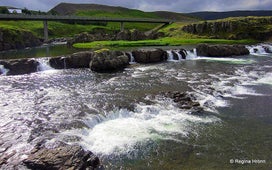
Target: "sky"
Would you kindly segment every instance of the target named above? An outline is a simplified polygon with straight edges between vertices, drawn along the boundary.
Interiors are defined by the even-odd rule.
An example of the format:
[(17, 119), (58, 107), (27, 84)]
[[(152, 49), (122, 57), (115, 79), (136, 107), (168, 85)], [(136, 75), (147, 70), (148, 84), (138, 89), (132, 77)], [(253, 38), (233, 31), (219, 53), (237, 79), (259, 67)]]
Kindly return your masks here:
[(76, 0), (0, 0), (0, 6), (10, 6), (15, 7), (22, 8), (26, 7), (27, 9), (34, 10), (39, 10), (47, 12), (48, 11), (58, 4), (62, 2), (73, 3), (90, 3), (107, 5), (114, 6), (119, 6), (147, 11), (168, 11), (184, 13), (202, 11), (221, 11), (244, 10), (272, 10), (272, 0), (135, 0)]

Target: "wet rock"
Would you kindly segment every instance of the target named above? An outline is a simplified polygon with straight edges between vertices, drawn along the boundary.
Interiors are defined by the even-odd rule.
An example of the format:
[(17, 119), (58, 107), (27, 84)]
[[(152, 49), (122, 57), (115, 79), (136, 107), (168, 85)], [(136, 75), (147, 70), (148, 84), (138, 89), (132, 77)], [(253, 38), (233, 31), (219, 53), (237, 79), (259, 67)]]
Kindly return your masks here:
[(203, 110), (203, 109), (200, 105), (200, 103), (195, 101), (196, 99), (194, 95), (185, 92), (173, 91), (175, 92), (170, 92), (162, 93), (162, 95), (173, 100), (177, 105), (177, 107), (179, 107), (181, 109), (191, 110), (191, 114), (200, 114)]
[(198, 44), (196, 48), (198, 57), (199, 56), (217, 57), (224, 57), (235, 56), (248, 55), (249, 53), (249, 51), (245, 46), (241, 45), (216, 45)]
[[(268, 46), (263, 45), (263, 47), (266, 53), (272, 53), (272, 49)], [(254, 51), (255, 53), (255, 48)]]
[(75, 53), (68, 57), (67, 58), (67, 64), (69, 67), (70, 68), (88, 68), (89, 66), (90, 61), (91, 61), (94, 54), (93, 52), (89, 51), (84, 51), (86, 52), (81, 52)]
[(89, 151), (84, 151), (81, 146), (75, 145), (69, 145), (63, 144), (62, 146), (58, 146), (58, 147), (49, 149), (44, 147), (38, 146), (33, 149), (27, 159), (26, 158), (23, 162), (29, 169), (46, 170), (83, 170), (88, 168), (91, 169), (98, 167), (100, 164), (99, 158)]
[(50, 58), (49, 61), (50, 66), (56, 69), (66, 69), (67, 67), (67, 62), (66, 64), (67, 57), (65, 56), (62, 56), (58, 57)]
[(39, 64), (40, 63), (33, 59), (17, 59), (15, 60), (10, 60), (0, 61), (0, 65), (2, 65), (7, 69), (9, 69), (9, 73), (8, 71), (7, 75), (16, 75), (29, 74), (37, 71), (37, 67)]
[(181, 53), (182, 59), (186, 59), (187, 53), (188, 52), (184, 49), (181, 49), (179, 52), (180, 55)]
[(134, 57), (136, 62), (139, 63), (152, 63), (166, 61), (167, 59), (167, 53), (161, 49), (156, 49), (152, 50), (137, 50), (132, 52), (132, 53)]
[(123, 53), (119, 51), (101, 51), (103, 52), (98, 52), (94, 54), (93, 58), (89, 65), (90, 69), (97, 72), (107, 72), (116, 71), (124, 69), (128, 64), (129, 66), (129, 57)]
[(85, 52), (81, 52), (75, 53), (69, 56), (62, 56), (51, 58), (50, 57), (49, 62), (50, 66), (56, 69), (60, 69), (77, 68), (89, 68), (89, 64), (92, 59), (93, 55), (93, 52), (89, 51), (83, 51)]

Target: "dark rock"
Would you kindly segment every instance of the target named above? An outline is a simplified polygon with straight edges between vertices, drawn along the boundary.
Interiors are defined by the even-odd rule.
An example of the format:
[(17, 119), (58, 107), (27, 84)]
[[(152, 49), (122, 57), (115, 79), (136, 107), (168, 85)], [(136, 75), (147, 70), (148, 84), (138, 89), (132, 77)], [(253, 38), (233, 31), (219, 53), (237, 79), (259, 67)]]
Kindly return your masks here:
[[(266, 46), (264, 45), (263, 47), (266, 53), (272, 53), (272, 49), (268, 46)], [(254, 50), (255, 52), (255, 49)]]
[(199, 44), (196, 48), (198, 57), (199, 56), (217, 57), (224, 57), (235, 56), (248, 55), (249, 53), (249, 51), (245, 46), (241, 45), (215, 45)]
[(187, 53), (188, 52), (184, 49), (181, 49), (179, 52), (180, 55), (181, 53), (182, 59), (186, 59)]
[(7, 74), (8, 75), (16, 75), (27, 74), (32, 73), (37, 71), (37, 67), (39, 64), (40, 63), (33, 59), (17, 59), (15, 60), (10, 60), (0, 61), (0, 63), (2, 66), (3, 64), (6, 69), (10, 69), (9, 70)]
[(74, 43), (80, 43), (96, 41), (111, 40), (133, 40), (133, 41), (149, 39), (156, 39), (165, 35), (163, 34), (165, 33), (152, 31), (150, 34), (146, 35), (145, 34), (145, 33), (135, 29), (131, 31), (127, 30), (126, 30), (109, 34), (105, 32), (82, 33), (75, 36), (71, 39), (68, 39), (67, 41), (67, 45), (71, 47)]
[(67, 57), (63, 56), (58, 57), (50, 58), (49, 61), (50, 66), (56, 69), (66, 69), (67, 67)]
[(22, 49), (22, 48), (38, 46), (42, 44), (42, 41), (37, 37), (30, 32), (26, 31), (18, 30), (13, 31), (6, 29), (1, 29), (0, 27), (0, 51), (15, 49)]
[(167, 53), (161, 49), (156, 49), (152, 50), (137, 50), (132, 52), (132, 53), (134, 57), (136, 62), (141, 63), (152, 63), (166, 61), (167, 59)]
[(265, 28), (267, 24), (267, 26), (272, 24), (271, 19), (271, 17), (257, 17), (259, 18), (253, 17), (249, 17), (245, 18), (241, 18), (236, 20), (224, 20), (218, 21), (200, 22), (196, 24), (190, 24), (183, 27), (182, 30), (189, 33), (194, 34), (207, 36), (216, 38), (229, 39), (252, 39), (264, 41), (265, 40), (270, 40), (268, 39), (272, 36), (272, 32), (270, 28), (270, 30)]
[(93, 52), (89, 51), (84, 51), (86, 52), (81, 52), (75, 53), (68, 57), (67, 56), (66, 62), (67, 60), (67, 64), (69, 68), (89, 68), (89, 64), (92, 59), (93, 55)]
[(63, 56), (51, 58), (50, 57), (49, 62), (50, 66), (56, 69), (61, 69), (78, 68), (89, 68), (89, 64), (92, 59), (93, 55), (93, 52), (89, 51), (83, 51), (85, 52), (81, 52), (75, 53), (69, 56)]
[(23, 162), (29, 169), (46, 170), (67, 170), (65, 169), (74, 170), (81, 170), (89, 168), (94, 168), (98, 167), (100, 163), (99, 158), (89, 151), (84, 151), (81, 146), (75, 145), (68, 145), (64, 144), (63, 146), (60, 146), (53, 149), (50, 149), (43, 147), (38, 146), (32, 150), (31, 154)]
[(116, 71), (124, 69), (129, 63), (129, 57), (121, 52), (119, 51), (104, 51), (96, 53), (95, 53), (92, 60), (89, 65), (91, 69), (92, 70), (98, 72), (105, 72)]
[(129, 30), (125, 30), (120, 32), (116, 35), (116, 40), (131, 40), (131, 32)]
[(203, 109), (200, 105), (200, 103), (195, 101), (196, 99), (193, 95), (188, 93), (176, 91), (172, 91), (174, 92), (170, 92), (162, 93), (162, 95), (173, 100), (177, 105), (177, 107), (179, 107), (181, 109), (191, 110), (191, 114), (198, 114), (203, 111)]
[(173, 59), (175, 60), (179, 60), (178, 54), (175, 52), (171, 51), (171, 52), (173, 55)]
[(147, 38), (144, 33), (139, 31), (140, 30), (134, 29), (131, 33), (130, 41), (131, 40), (132, 41), (143, 40)]

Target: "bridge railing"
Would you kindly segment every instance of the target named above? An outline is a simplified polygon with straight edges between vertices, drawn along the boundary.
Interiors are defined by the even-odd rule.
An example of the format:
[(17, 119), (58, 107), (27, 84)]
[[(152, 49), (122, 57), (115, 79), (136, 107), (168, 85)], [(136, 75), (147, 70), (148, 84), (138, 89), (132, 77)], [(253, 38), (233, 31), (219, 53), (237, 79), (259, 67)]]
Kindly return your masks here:
[(95, 17), (73, 16), (69, 16), (49, 15), (34, 15), (16, 14), (0, 14), (0, 20), (37, 20), (45, 21), (43, 20), (52, 21), (95, 21), (114, 22), (136, 22), (155, 23), (168, 23), (175, 22), (172, 20), (162, 19), (142, 18), (117, 18), (99, 17)]

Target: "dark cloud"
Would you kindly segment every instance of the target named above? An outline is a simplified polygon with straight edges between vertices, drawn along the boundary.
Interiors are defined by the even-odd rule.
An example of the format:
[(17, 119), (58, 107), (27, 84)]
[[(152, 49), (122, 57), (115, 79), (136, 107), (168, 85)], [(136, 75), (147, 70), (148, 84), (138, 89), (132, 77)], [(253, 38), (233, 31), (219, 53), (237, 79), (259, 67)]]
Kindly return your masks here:
[(36, 10), (47, 11), (49, 10), (58, 4), (62, 2), (73, 3), (92, 3), (109, 5), (116, 6), (121, 6), (130, 8), (139, 9), (145, 11), (166, 11), (181, 12), (204, 11), (219, 11), (242, 10), (271, 10), (272, 2), (271, 0), (192, 0), (188, 1), (182, 0), (138, 0), (136, 1), (130, 0), (131, 1), (125, 0), (69, 0), (0, 0), (0, 6), (4, 5), (9, 6), (32, 9)]

